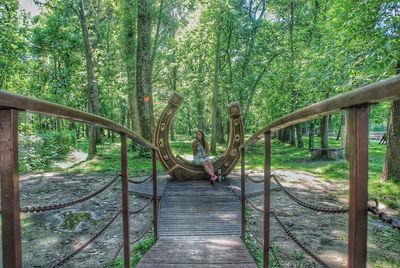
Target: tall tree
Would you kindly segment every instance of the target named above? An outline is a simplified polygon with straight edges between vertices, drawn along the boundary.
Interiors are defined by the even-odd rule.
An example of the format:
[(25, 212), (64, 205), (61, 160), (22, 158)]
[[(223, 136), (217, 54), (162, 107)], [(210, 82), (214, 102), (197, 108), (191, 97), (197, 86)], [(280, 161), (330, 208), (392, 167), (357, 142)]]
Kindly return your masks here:
[(212, 125), (211, 146), (210, 150), (212, 154), (216, 152), (217, 132), (219, 119), (220, 115), (218, 109), (219, 111), (219, 103), (218, 99), (219, 89), (219, 79), (221, 66), (221, 39), (222, 17), (218, 16), (215, 28), (216, 28), (216, 40), (215, 51), (214, 82), (212, 98)]
[(136, 51), (136, 42), (137, 34), (136, 36), (137, 26), (137, 5), (136, 0), (123, 0), (121, 5), (122, 19), (122, 36), (124, 51), (124, 61), (126, 70), (127, 78), (127, 86), (129, 109), (129, 115), (131, 129), (135, 131), (139, 134), (141, 134), (141, 129), (139, 117), (138, 104), (138, 98), (136, 80), (136, 62), (137, 58)]
[[(98, 115), (100, 114), (100, 106), (97, 79), (95, 78), (93, 57), (91, 45), (89, 38), (88, 28), (84, 6), (82, 0), (79, 0), (79, 9), (77, 12), (81, 26), (84, 47), (86, 64), (87, 80), (87, 88), (88, 108), (89, 112)], [(88, 154), (88, 158), (92, 158), (97, 152), (96, 146), (101, 137), (99, 128), (92, 126), (88, 126), (89, 149)]]
[(138, 0), (138, 15), (137, 32), (138, 36), (137, 49), (137, 105), (139, 114), (141, 117), (140, 123), (142, 136), (149, 141), (152, 141), (153, 137), (154, 120), (153, 107), (151, 68), (151, 11), (153, 0)]
[[(391, 103), (390, 114), (387, 130), (387, 145), (384, 165), (382, 177), (383, 180), (392, 180), (400, 182), (400, 100), (396, 100)], [(400, 74), (400, 59), (397, 63), (397, 74)]]

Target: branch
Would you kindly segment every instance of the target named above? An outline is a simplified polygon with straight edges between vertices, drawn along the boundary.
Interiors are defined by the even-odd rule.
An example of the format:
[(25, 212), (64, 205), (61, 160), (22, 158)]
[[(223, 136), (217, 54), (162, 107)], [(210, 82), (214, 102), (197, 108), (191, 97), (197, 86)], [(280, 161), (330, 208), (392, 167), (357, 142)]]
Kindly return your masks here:
[(278, 53), (273, 55), (265, 64), (265, 66), (257, 78), (252, 87), (251, 90), (248, 102), (245, 108), (243, 117), (246, 117), (246, 115), (250, 107), (256, 90), (259, 82), (260, 82), (262, 78), (272, 61), (279, 56), (284, 54), (287, 51), (282, 51)]
[(46, 7), (55, 8), (57, 7), (55, 5), (51, 5), (50, 1), (51, 0), (42, 2), (38, 0), (33, 0), (34, 3), (39, 6), (44, 7), (42, 6)]

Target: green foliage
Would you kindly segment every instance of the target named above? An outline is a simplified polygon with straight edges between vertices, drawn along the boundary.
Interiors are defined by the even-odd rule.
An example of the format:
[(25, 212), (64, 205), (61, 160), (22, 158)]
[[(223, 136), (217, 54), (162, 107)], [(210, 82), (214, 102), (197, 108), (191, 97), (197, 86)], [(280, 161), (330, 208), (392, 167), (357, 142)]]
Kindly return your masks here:
[(153, 236), (148, 236), (144, 238), (138, 243), (133, 246), (131, 260), (131, 267), (136, 267), (136, 266), (140, 260), (144, 255), (154, 244), (155, 243), (154, 240)]
[[(77, 164), (70, 168), (63, 170), (64, 172), (75, 173), (94, 173), (115, 172), (121, 170), (121, 157), (120, 142), (113, 142), (105, 138), (102, 143), (103, 144), (98, 145), (98, 154), (93, 159)], [(152, 169), (152, 160), (146, 156), (143, 157), (140, 147), (136, 146), (134, 150), (130, 145), (128, 148), (128, 173), (130, 177), (149, 175)], [(76, 146), (77, 150), (84, 151), (86, 150), (88, 141), (86, 139), (78, 141)], [(156, 170), (161, 171), (162, 167), (158, 161)]]
[(20, 172), (23, 173), (35, 171), (45, 171), (50, 169), (50, 165), (54, 160), (61, 159), (74, 148), (75, 142), (75, 132), (66, 130), (60, 131), (51, 131), (33, 135), (20, 135), (19, 149), (20, 153), (19, 156)]
[[(138, 243), (134, 244), (132, 249), (131, 256), (131, 267), (136, 267), (140, 260), (154, 244), (154, 238), (152, 234), (148, 234), (150, 235), (147, 235), (141, 240)], [(123, 258), (117, 258), (112, 264), (111, 262), (111, 267), (123, 267)]]

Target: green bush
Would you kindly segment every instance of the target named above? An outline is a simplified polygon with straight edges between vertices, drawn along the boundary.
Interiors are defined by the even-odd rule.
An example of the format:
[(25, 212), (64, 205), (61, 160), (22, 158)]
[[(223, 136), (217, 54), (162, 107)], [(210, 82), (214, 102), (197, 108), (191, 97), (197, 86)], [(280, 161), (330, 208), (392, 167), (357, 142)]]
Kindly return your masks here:
[(34, 135), (26, 135), (20, 134), (19, 141), (19, 160), (20, 172), (43, 171), (48, 170), (52, 162), (63, 158), (67, 154), (68, 154), (75, 145), (75, 131), (61, 130), (63, 131), (51, 131)]

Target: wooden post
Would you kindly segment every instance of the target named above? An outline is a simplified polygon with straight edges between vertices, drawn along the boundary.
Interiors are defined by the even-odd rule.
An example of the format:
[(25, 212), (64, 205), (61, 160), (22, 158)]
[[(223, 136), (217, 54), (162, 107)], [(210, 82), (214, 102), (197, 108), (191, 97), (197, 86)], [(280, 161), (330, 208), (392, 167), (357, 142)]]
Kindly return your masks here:
[(264, 232), (263, 265), (265, 267), (269, 267), (269, 241), (270, 219), (270, 191), (271, 169), (271, 132), (267, 131), (264, 135), (264, 193), (264, 212), (263, 217), (264, 225), (263, 234)]
[(154, 240), (157, 241), (158, 239), (158, 205), (157, 186), (157, 168), (156, 164), (157, 164), (156, 154), (156, 150), (154, 149), (152, 149), (152, 170), (153, 190), (153, 205), (154, 233)]
[(2, 214), (1, 212), (2, 222), (2, 240), (3, 262), (3, 267), (22, 267), (21, 235), (20, 218), (19, 183), (18, 160), (18, 111), (10, 109), (8, 110), (0, 110), (0, 167)]
[(128, 170), (127, 147), (127, 137), (125, 134), (121, 134), (121, 162), (122, 184), (122, 202), (123, 224), (123, 228), (124, 250), (124, 268), (130, 268), (130, 252), (129, 217), (129, 204), (128, 181)]
[(246, 177), (245, 170), (245, 148), (241, 148), (241, 237), (244, 241), (245, 239), (245, 225), (246, 221), (245, 214), (245, 206), (246, 202), (245, 195), (245, 175)]
[(367, 255), (367, 239), (368, 187), (368, 105), (351, 107), (348, 114), (348, 133), (349, 155), (349, 173), (350, 177), (349, 204), (349, 234), (348, 257), (348, 267), (353, 268), (366, 267)]

